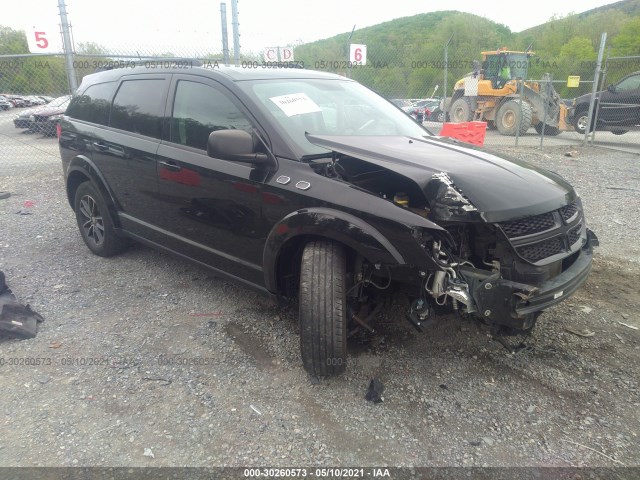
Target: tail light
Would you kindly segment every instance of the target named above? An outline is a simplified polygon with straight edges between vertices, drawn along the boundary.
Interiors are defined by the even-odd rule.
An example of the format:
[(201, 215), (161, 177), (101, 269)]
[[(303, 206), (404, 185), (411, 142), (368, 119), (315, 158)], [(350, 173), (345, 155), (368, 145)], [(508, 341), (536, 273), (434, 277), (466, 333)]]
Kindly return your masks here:
[(60, 139), (61, 135), (61, 125), (62, 124), (58, 123), (56, 125), (56, 134), (58, 139)]

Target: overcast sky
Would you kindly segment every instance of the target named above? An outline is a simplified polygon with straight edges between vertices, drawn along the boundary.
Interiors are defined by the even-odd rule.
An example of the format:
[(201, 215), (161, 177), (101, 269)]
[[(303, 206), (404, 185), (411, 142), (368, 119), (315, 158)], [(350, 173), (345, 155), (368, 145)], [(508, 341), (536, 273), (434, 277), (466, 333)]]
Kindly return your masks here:
[[(526, 3), (505, 2), (504, 6), (476, 0), (449, 0), (445, 2), (402, 0), (375, 3), (370, 0), (322, 0), (316, 1), (268, 0), (240, 0), (238, 4), (242, 51), (258, 51), (267, 47), (313, 41), (349, 31), (356, 25), (356, 29), (377, 24), (397, 18), (446, 9), (472, 13), (506, 25), (515, 32), (543, 23), (555, 14), (577, 13), (614, 2), (603, 0), (560, 1), (556, 0), (538, 0)], [(91, 41), (116, 49), (134, 51), (156, 46), (166, 50), (176, 46), (200, 52), (221, 50), (220, 0), (181, 0), (169, 2), (161, 0), (66, 0), (68, 17), (73, 27), (75, 43)], [(4, 2), (0, 24), (23, 30), (29, 22), (54, 26), (59, 23), (57, 0), (13, 0)], [(232, 47), (231, 24), (231, 1), (227, 0), (229, 43)]]

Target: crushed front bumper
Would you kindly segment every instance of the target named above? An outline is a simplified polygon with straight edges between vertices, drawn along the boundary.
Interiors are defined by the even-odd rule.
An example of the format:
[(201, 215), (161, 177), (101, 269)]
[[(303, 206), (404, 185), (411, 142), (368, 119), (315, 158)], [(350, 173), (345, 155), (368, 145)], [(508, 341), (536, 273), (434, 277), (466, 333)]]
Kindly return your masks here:
[(537, 286), (528, 285), (503, 279), (498, 272), (491, 274), (484, 271), (468, 267), (462, 267), (461, 272), (469, 283), (469, 289), (476, 305), (478, 315), (485, 317), (488, 321), (494, 324), (507, 326), (514, 329), (527, 330), (532, 326), (537, 313), (563, 301), (575, 292), (587, 279), (592, 266), (593, 254), (593, 247), (598, 245), (597, 236), (587, 229), (587, 240), (570, 266), (557, 276)]

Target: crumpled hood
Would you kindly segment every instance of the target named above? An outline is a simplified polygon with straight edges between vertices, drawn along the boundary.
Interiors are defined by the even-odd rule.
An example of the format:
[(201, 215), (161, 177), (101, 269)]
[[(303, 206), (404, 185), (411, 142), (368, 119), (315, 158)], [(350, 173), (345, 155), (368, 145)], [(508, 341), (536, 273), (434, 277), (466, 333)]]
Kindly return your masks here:
[(313, 144), (375, 164), (398, 173), (416, 182), (425, 194), (428, 202), (432, 204), (438, 188), (434, 183), (441, 184), (444, 172), (449, 177), (457, 190), (475, 207), (482, 218), (488, 222), (498, 222), (540, 214), (557, 209), (571, 202), (576, 196), (575, 191), (563, 178), (556, 174), (515, 159), (495, 155), (488, 152), (461, 144), (456, 141), (437, 137), (419, 138), (400, 136), (325, 136), (308, 134), (307, 138)]

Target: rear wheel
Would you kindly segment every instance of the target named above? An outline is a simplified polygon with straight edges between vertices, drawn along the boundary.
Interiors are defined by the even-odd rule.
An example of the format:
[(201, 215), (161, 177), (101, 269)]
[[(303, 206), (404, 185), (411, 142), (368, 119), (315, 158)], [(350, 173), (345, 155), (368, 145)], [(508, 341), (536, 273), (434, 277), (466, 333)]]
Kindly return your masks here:
[(113, 256), (125, 250), (128, 245), (127, 239), (117, 236), (108, 211), (107, 205), (99, 191), (91, 182), (87, 181), (79, 185), (76, 191), (74, 205), (77, 223), (84, 242), (94, 254), (105, 257)]
[(472, 104), (472, 100), (468, 97), (461, 97), (454, 101), (451, 107), (449, 114), (451, 121), (456, 123), (472, 121), (473, 115), (475, 109)]
[(301, 354), (305, 370), (312, 375), (323, 376), (337, 375), (345, 371), (347, 358), (346, 325), (346, 253), (344, 247), (332, 241), (313, 241), (306, 245), (302, 255), (300, 276), (299, 307)]
[(497, 113), (495, 123), (500, 134), (508, 136), (515, 136), (519, 129), (519, 134), (522, 135), (526, 133), (531, 126), (533, 114), (531, 106), (528, 103), (511, 100), (501, 105)]

